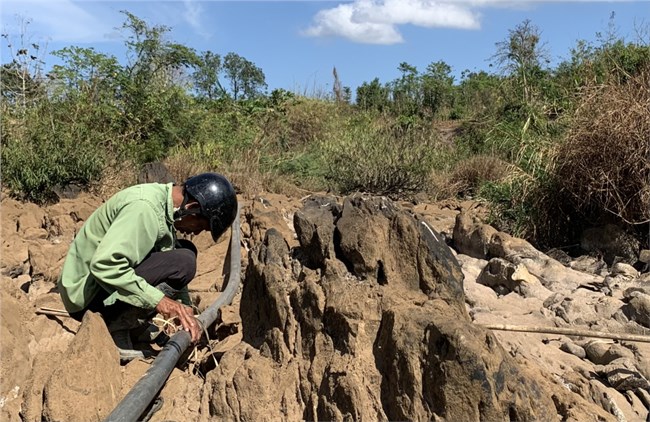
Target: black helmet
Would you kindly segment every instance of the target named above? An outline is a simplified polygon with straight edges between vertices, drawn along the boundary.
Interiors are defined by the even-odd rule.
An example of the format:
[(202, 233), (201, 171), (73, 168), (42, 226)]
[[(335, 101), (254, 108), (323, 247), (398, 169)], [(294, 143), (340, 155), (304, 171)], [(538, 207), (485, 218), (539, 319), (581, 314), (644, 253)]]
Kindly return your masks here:
[(222, 175), (215, 173), (204, 173), (188, 178), (184, 184), (184, 200), (180, 210), (177, 213), (177, 217), (195, 213), (191, 210), (184, 209), (191, 196), (200, 204), (200, 210), (199, 214), (208, 219), (213, 240), (216, 241), (227, 229), (233, 222), (237, 215), (238, 209), (238, 205), (235, 190), (229, 181)]

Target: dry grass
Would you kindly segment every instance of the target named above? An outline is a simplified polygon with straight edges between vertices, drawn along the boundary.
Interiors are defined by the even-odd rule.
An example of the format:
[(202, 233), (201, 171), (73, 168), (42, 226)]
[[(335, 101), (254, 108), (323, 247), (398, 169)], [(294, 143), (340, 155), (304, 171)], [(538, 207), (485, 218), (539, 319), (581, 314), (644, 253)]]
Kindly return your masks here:
[(268, 181), (269, 175), (261, 173), (259, 162), (259, 152), (251, 149), (238, 157), (226, 166), (223, 170), (224, 175), (229, 179), (239, 194), (249, 198), (254, 196), (264, 190), (265, 185)]
[(205, 172), (217, 172), (222, 174), (230, 180), (239, 195), (249, 199), (262, 192), (283, 193), (289, 196), (295, 196), (304, 194), (288, 177), (284, 177), (271, 172), (263, 172), (260, 164), (262, 148), (250, 148), (241, 153), (231, 162), (220, 164), (217, 169), (208, 161), (209, 157), (199, 157), (181, 150), (165, 158), (164, 163), (176, 181), (185, 181), (188, 177)]
[[(218, 363), (215, 357), (212, 343), (217, 341), (215, 340), (211, 340), (208, 332), (206, 328), (202, 326), (203, 333), (205, 336), (205, 340), (192, 345), (192, 349), (187, 358), (186, 362), (189, 373), (198, 375), (205, 379), (205, 374), (201, 373), (201, 366), (205, 359), (212, 358), (216, 367)], [(182, 326), (175, 317), (167, 319), (160, 316), (152, 318), (152, 322), (164, 333), (170, 337), (182, 330)]]
[(159, 329), (170, 337), (182, 329), (182, 327), (175, 317), (167, 319), (157, 316), (152, 319), (152, 323), (158, 327)]
[(623, 85), (615, 84), (590, 87), (585, 93), (585, 99), (577, 111), (572, 128), (565, 143), (560, 146), (556, 158), (558, 183), (573, 200), (578, 211), (588, 216), (596, 216), (604, 211), (629, 224), (636, 225), (650, 222), (650, 67)]
[(283, 123), (284, 131), (283, 138), (281, 147), (284, 149), (297, 150), (301, 149), (311, 144), (321, 137), (326, 130), (331, 121), (336, 120), (336, 118), (342, 111), (341, 107), (331, 103), (320, 101), (316, 101), (309, 99), (302, 99), (301, 103), (287, 107), (285, 120)]
[(184, 150), (178, 150), (165, 159), (164, 163), (176, 181), (181, 182), (194, 175), (206, 172), (216, 172), (224, 175), (229, 179), (237, 191), (241, 194), (247, 195), (262, 189), (264, 176), (259, 172), (259, 150), (252, 148), (236, 158), (233, 162), (229, 163), (213, 164), (217, 161), (212, 156), (216, 154), (198, 154), (194, 151)]
[(481, 185), (486, 182), (494, 182), (501, 181), (513, 173), (514, 167), (506, 162), (492, 155), (475, 155), (458, 162), (449, 170), (435, 171), (431, 175), (427, 192), (433, 199), (446, 199), (458, 197), (466, 197), (473, 196), (477, 194)]
[(451, 185), (455, 187), (457, 194), (463, 196), (475, 194), (482, 183), (492, 181), (498, 181), (507, 176), (510, 172), (510, 165), (506, 162), (496, 157), (489, 155), (476, 155), (457, 163), (451, 173), (450, 178)]
[(169, 171), (175, 181), (179, 183), (194, 175), (208, 171), (212, 171), (208, 163), (198, 159), (189, 154), (175, 153), (166, 158), (163, 162)]
[(89, 192), (102, 198), (108, 198), (115, 194), (121, 190), (136, 183), (137, 179), (137, 167), (134, 163), (126, 161), (119, 162), (116, 160), (110, 163), (104, 168), (100, 179), (89, 187)]

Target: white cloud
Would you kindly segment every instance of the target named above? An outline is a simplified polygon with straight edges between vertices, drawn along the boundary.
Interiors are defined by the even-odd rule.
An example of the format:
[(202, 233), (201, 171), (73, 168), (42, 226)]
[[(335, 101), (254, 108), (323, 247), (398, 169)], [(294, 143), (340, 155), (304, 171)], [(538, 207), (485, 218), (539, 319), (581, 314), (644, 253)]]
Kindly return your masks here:
[(392, 24), (359, 20), (353, 17), (357, 10), (357, 3), (351, 4), (343, 4), (334, 8), (320, 11), (314, 18), (314, 25), (304, 31), (305, 35), (317, 37), (326, 36), (341, 36), (356, 42), (376, 44), (393, 44), (402, 42), (403, 40), (401, 35)]
[(380, 2), (376, 1), (362, 0), (356, 3), (353, 19), (359, 22), (370, 22), (390, 24), (411, 24), (426, 27), (452, 27), (466, 29), (474, 29), (479, 27), (478, 17), (465, 6), (446, 2), (423, 0), (384, 0)]
[(405, 0), (355, 0), (351, 3), (340, 5), (334, 8), (322, 10), (314, 17), (313, 24), (303, 34), (316, 37), (325, 36), (340, 36), (359, 43), (392, 44), (403, 42), (402, 36), (398, 30), (397, 26), (407, 24), (425, 27), (446, 27), (464, 29), (476, 29), (480, 27), (479, 16), (470, 9), (470, 4), (463, 1)]
[(5, 0), (2, 6), (2, 21), (8, 31), (13, 32), (11, 26), (17, 16), (31, 20), (31, 28), (48, 37), (51, 41), (59, 42), (75, 42), (88, 43), (102, 41), (106, 41), (114, 31), (113, 25), (100, 18), (101, 14), (94, 10), (90, 12), (76, 2), (69, 0)]
[(183, 17), (188, 24), (197, 31), (201, 32), (203, 31), (200, 18), (202, 13), (202, 9), (200, 5), (196, 2), (192, 0), (184, 0), (184, 4), (185, 8), (183, 13)]
[(183, 15), (185, 21), (194, 31), (198, 35), (205, 39), (210, 39), (212, 35), (211, 31), (205, 27), (203, 17), (205, 13), (204, 9), (198, 1), (194, 0), (184, 0), (185, 9)]
[(613, 3), (631, 0), (354, 0), (331, 8), (322, 10), (316, 14), (310, 27), (302, 33), (306, 35), (316, 37), (332, 36), (345, 38), (359, 43), (392, 44), (404, 42), (398, 26), (407, 24), (429, 28), (438, 27), (455, 28), (463, 30), (480, 29), (480, 15), (477, 10), (486, 7), (513, 8), (517, 9), (526, 8), (545, 2), (585, 2), (592, 1)]

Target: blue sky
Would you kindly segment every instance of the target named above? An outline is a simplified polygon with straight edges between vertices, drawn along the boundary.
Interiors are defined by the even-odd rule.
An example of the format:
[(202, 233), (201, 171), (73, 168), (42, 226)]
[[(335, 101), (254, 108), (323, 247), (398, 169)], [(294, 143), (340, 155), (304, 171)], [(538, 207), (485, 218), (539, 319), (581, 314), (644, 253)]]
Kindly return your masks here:
[[(429, 63), (442, 60), (449, 64), (458, 78), (462, 70), (489, 70), (489, 60), (496, 50), (495, 43), (506, 39), (509, 30), (527, 19), (539, 28), (553, 64), (569, 57), (571, 49), (579, 39), (594, 41), (598, 32), (606, 33), (612, 12), (617, 33), (625, 39), (650, 45), (650, 1), (604, 1), (449, 0), (261, 1), (175, 1), (153, 0), (126, 1), (74, 0), (2, 0), (0, 7), (2, 29), (16, 45), (20, 32), (18, 15), (30, 19), (27, 32), (30, 43), (36, 42), (50, 52), (69, 45), (94, 48), (124, 60), (123, 37), (116, 29), (125, 19), (119, 10), (127, 10), (152, 25), (165, 25), (172, 28), (169, 39), (201, 51), (210, 50), (222, 56), (232, 51), (253, 62), (264, 71), (270, 89), (281, 88), (310, 95), (331, 91), (332, 70), (335, 66), (342, 84), (354, 88), (377, 77), (384, 83), (397, 78), (399, 62), (407, 62), (423, 72)], [(2, 40), (2, 64), (11, 60), (6, 41)], [(57, 61), (47, 53), (43, 58), (49, 67)]]

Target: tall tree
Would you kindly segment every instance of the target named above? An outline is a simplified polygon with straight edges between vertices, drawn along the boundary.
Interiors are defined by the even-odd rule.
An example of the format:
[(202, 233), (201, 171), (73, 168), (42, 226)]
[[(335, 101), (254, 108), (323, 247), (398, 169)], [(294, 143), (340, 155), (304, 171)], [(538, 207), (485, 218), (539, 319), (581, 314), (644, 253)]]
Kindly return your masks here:
[(12, 62), (4, 64), (0, 67), (0, 91), (3, 102), (10, 104), (23, 112), (44, 90), (40, 79), (34, 75), (18, 62), (18, 61), (14, 60)]
[(186, 142), (189, 135), (177, 132), (178, 122), (182, 120), (187, 110), (186, 103), (190, 100), (187, 91), (186, 71), (199, 65), (199, 57), (193, 49), (167, 40), (166, 36), (170, 29), (165, 26), (152, 26), (128, 11), (123, 11), (126, 17), (121, 29), (126, 33), (126, 42), (128, 63), (124, 66), (125, 78), (122, 86), (124, 107), (125, 129), (132, 131), (141, 161), (156, 160), (165, 155), (169, 148), (180, 142)]
[(393, 101), (396, 111), (400, 114), (412, 115), (416, 114), (420, 111), (421, 99), (421, 85), (419, 75), (416, 67), (404, 62), (399, 64), (398, 69), (401, 73), (401, 77), (393, 81), (392, 86)]
[(388, 107), (389, 99), (389, 88), (381, 84), (378, 78), (374, 78), (370, 83), (364, 82), (356, 89), (356, 105), (366, 110), (373, 109), (381, 111)]
[(548, 52), (545, 43), (541, 43), (541, 31), (527, 19), (508, 32), (508, 37), (504, 40), (496, 43), (497, 50), (493, 57), (498, 67), (502, 68), (511, 75), (516, 77), (520, 80), (522, 88), (524, 101), (528, 104), (532, 101), (533, 94), (532, 90), (533, 84), (532, 78), (541, 70), (542, 63), (548, 61)]
[(62, 59), (63, 65), (54, 65), (50, 75), (54, 81), (57, 88), (55, 92), (68, 96), (78, 94), (87, 95), (92, 101), (113, 101), (118, 94), (120, 86), (123, 81), (123, 69), (115, 57), (96, 52), (93, 48), (84, 48), (73, 46), (54, 51), (52, 54)]
[(229, 52), (224, 58), (224, 63), (223, 65), (225, 73), (230, 82), (231, 90), (234, 99), (248, 99), (256, 97), (262, 94), (267, 85), (265, 81), (265, 76), (261, 68), (257, 67), (254, 63), (233, 52)]
[(199, 96), (207, 98), (211, 100), (221, 97), (227, 93), (219, 81), (219, 75), (222, 70), (221, 56), (210, 51), (204, 51), (200, 57), (199, 63), (192, 76), (194, 82), (194, 86)]
[(423, 106), (427, 107), (433, 114), (437, 113), (441, 108), (450, 102), (453, 86), (454, 78), (451, 74), (451, 67), (443, 61), (439, 61), (429, 64), (422, 78), (423, 100)]
[(140, 86), (154, 84), (167, 86), (175, 83), (180, 71), (184, 68), (194, 67), (200, 64), (199, 58), (194, 50), (184, 45), (167, 41), (164, 36), (170, 31), (169, 27), (162, 25), (150, 26), (143, 20), (128, 11), (121, 11), (127, 18), (121, 28), (128, 33), (126, 41), (128, 62), (126, 70), (130, 77)]
[(20, 112), (24, 113), (26, 108), (45, 95), (45, 90), (42, 75), (42, 68), (44, 63), (42, 59), (43, 52), (41, 51), (40, 44), (32, 42), (28, 33), (28, 27), (32, 20), (18, 16), (20, 31), (16, 40), (7, 33), (1, 33), (2, 37), (10, 54), (11, 61), (2, 65), (0, 69), (0, 89), (3, 100), (17, 107)]

